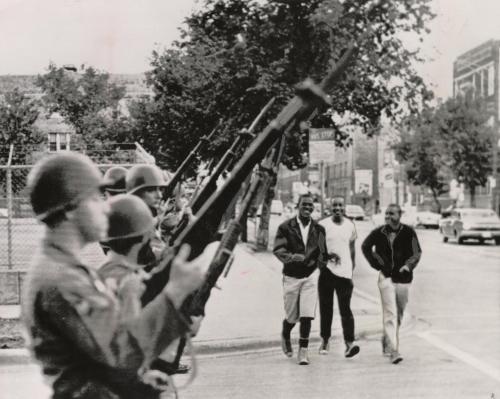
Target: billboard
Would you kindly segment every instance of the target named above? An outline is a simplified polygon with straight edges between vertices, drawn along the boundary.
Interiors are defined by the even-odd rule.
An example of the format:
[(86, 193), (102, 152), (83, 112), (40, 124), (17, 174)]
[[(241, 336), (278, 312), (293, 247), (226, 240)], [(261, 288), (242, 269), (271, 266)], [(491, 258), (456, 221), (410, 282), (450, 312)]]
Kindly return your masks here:
[(355, 172), (355, 194), (365, 196), (372, 196), (373, 190), (372, 183), (373, 185), (373, 171), (370, 169), (356, 169)]

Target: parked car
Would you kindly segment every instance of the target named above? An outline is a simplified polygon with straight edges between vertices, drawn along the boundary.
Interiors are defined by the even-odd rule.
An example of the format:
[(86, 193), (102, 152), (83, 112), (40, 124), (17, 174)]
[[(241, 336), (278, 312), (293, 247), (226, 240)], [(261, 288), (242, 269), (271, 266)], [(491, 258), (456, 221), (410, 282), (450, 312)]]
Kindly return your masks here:
[(476, 240), (482, 243), (486, 240), (494, 240), (497, 245), (500, 245), (500, 219), (494, 211), (489, 209), (471, 208), (461, 208), (452, 210), (450, 217), (443, 220), (441, 224), (440, 231), (444, 242), (448, 242), (449, 239), (456, 239), (459, 244), (462, 244), (465, 240), (472, 239)]
[(365, 218), (365, 213), (362, 207), (358, 205), (347, 204), (349, 205), (345, 205), (345, 216), (351, 219), (356, 220), (364, 220)]
[(420, 211), (416, 213), (416, 226), (422, 226), (425, 228), (439, 228), (439, 222), (441, 218), (440, 214), (429, 211)]
[(284, 211), (284, 209), (283, 202), (280, 200), (272, 200), (271, 204), (271, 208), (270, 213), (273, 214), (281, 216)]

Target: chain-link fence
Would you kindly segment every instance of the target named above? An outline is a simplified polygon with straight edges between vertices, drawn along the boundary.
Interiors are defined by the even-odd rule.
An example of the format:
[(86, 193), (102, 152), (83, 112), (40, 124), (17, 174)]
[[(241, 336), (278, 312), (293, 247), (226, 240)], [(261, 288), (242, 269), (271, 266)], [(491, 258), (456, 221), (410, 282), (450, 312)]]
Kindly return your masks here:
[[(50, 156), (50, 152), (23, 149), (25, 154), (15, 153), (15, 149), (11, 146), (8, 150), (4, 149), (6, 156), (2, 157), (2, 161), (0, 165), (0, 304), (16, 304), (20, 301), (22, 281), (29, 266), (38, 249), (45, 228), (43, 224), (37, 221), (32, 211), (27, 188), (27, 178), (34, 165), (15, 165), (17, 159), (26, 160), (34, 162), (46, 156)], [(103, 174), (109, 167), (120, 166), (127, 168), (140, 163), (154, 163), (154, 159), (139, 145), (135, 143), (126, 147), (122, 144), (118, 147), (92, 149), (87, 147), (83, 153), (92, 158)], [(104, 255), (99, 245), (95, 243), (86, 247), (82, 255), (82, 260), (91, 266), (96, 266), (104, 262)]]

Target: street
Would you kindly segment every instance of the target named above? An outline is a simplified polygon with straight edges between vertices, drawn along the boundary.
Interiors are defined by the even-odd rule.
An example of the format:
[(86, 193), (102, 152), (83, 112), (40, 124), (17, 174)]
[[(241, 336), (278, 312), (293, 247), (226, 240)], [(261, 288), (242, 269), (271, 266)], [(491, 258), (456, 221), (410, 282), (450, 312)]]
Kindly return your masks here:
[[(359, 240), (354, 281), (358, 303), (365, 304), (355, 313), (361, 350), (359, 356), (345, 360), (338, 328), (339, 318), (334, 318), (336, 332), (329, 356), (320, 356), (317, 352), (317, 340), (310, 344), (310, 366), (298, 366), (295, 357), (287, 360), (276, 345), (261, 350), (253, 348), (237, 352), (225, 352), (198, 356), (196, 380), (190, 386), (179, 392), (181, 398), (358, 398), (489, 398), (500, 397), (500, 348), (498, 341), (500, 334), (500, 247), (489, 244), (484, 245), (444, 243), (436, 230), (416, 230), (423, 249), (423, 256), (416, 270), (401, 340), (402, 363), (393, 366), (381, 353), (380, 337), (381, 319), (375, 270), (370, 269), (359, 250), (359, 244), (373, 226), (370, 222), (357, 222)], [(10, 364), (0, 358), (0, 383), (3, 399), (47, 397), (49, 391), (43, 384), (36, 366), (31, 364)], [(251, 294), (256, 306), (263, 313), (268, 305), (279, 306), (279, 293), (255, 292), (241, 298), (247, 302)], [(208, 309), (205, 331), (222, 330), (231, 333), (231, 320), (220, 320)], [(368, 333), (361, 331), (367, 316), (378, 322), (378, 331)], [(237, 314), (237, 301), (227, 305), (234, 314), (233, 322), (244, 322), (241, 314)], [(275, 286), (279, 287), (280, 279), (277, 269), (264, 277), (276, 276)], [(213, 295), (214, 307), (229, 299)], [(255, 255), (260, 259), (271, 259), (271, 254)], [(313, 336), (317, 336), (317, 318), (313, 326)], [(176, 377), (176, 383), (182, 384), (186, 377)], [(275, 320), (274, 330), (279, 331), (279, 320)], [(232, 273), (237, 275), (238, 265), (233, 265)], [(241, 285), (236, 289), (243, 292), (245, 286)], [(249, 272), (252, 266), (245, 260)], [(199, 337), (203, 340), (203, 327)], [(232, 283), (228, 278), (224, 285)]]

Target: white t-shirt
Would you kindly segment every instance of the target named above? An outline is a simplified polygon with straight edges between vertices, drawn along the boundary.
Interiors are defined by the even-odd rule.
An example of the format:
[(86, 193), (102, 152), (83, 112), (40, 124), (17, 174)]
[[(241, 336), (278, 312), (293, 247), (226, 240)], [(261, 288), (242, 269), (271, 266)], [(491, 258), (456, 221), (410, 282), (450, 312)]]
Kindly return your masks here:
[(328, 253), (332, 252), (336, 254), (340, 257), (340, 262), (336, 263), (332, 260), (328, 261), (327, 266), (332, 273), (340, 277), (352, 279), (353, 273), (353, 268), (349, 244), (357, 238), (356, 228), (352, 221), (344, 217), (341, 224), (334, 223), (332, 218), (324, 219), (319, 223), (325, 228), (326, 236), (326, 244)]

